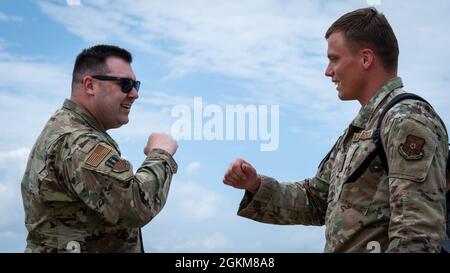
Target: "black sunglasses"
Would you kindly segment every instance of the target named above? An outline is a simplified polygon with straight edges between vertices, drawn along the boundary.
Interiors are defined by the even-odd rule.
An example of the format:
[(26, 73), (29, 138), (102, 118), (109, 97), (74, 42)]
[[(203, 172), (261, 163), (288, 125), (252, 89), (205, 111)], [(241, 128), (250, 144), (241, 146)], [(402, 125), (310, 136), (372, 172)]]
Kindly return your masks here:
[(121, 91), (127, 94), (131, 92), (133, 87), (138, 91), (139, 91), (140, 85), (140, 81), (134, 81), (133, 79), (127, 78), (118, 77), (102, 75), (93, 75), (92, 78), (103, 81), (119, 81), (121, 84)]

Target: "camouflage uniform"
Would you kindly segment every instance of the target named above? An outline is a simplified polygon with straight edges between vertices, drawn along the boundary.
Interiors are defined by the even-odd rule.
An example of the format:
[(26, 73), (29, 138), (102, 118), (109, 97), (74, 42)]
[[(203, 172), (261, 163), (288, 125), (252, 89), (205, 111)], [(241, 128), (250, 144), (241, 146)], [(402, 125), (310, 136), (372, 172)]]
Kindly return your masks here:
[(166, 201), (172, 177), (177, 170), (177, 165), (170, 154), (160, 149), (153, 149), (134, 175), (130, 162), (120, 157), (120, 152), (117, 144), (94, 118), (71, 100), (66, 100), (61, 108), (50, 119), (32, 149), (21, 185), (28, 233), (26, 252), (141, 252), (140, 228), (149, 222), (162, 208)]
[(280, 183), (270, 177), (262, 176), (261, 187), (255, 195), (246, 192), (238, 210), (238, 215), (262, 222), (277, 224), (326, 225), (326, 252), (438, 252), (444, 239), (445, 227), (445, 193), (446, 189), (445, 168), (448, 150), (447, 142), (448, 138), (446, 130), (436, 113), (425, 103), (414, 100), (404, 100), (392, 108), (386, 115), (381, 127), (381, 138), (388, 162), (389, 175), (387, 175), (379, 155), (375, 158), (361, 176), (353, 182), (348, 179), (356, 169), (375, 148), (373, 133), (380, 115), (384, 106), (397, 95), (404, 92), (401, 79), (397, 77), (386, 82), (360, 111), (333, 148), (329, 156), (322, 161), (314, 178), (294, 183)]

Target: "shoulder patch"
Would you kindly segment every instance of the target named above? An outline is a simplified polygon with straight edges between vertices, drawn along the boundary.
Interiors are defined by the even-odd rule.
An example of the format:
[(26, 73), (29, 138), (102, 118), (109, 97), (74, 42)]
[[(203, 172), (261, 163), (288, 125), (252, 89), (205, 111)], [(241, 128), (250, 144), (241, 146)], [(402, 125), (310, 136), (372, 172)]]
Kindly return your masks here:
[(85, 163), (93, 167), (97, 167), (111, 151), (112, 149), (109, 147), (105, 145), (100, 143), (101, 144), (97, 144), (93, 151), (86, 160)]
[(425, 144), (425, 140), (422, 138), (412, 135), (408, 135), (406, 138), (405, 142), (399, 145), (399, 152), (401, 156), (408, 160), (417, 160), (423, 158), (424, 155), (423, 148)]
[(113, 155), (104, 163), (108, 166), (111, 167), (113, 172), (120, 173), (127, 171), (130, 169), (130, 165), (127, 160), (122, 159), (117, 155)]

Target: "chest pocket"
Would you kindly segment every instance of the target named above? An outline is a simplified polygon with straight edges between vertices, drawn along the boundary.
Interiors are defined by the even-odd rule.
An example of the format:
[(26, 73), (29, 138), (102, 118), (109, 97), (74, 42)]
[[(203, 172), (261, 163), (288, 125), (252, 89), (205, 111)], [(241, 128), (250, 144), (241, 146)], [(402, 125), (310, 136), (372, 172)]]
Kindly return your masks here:
[[(375, 161), (376, 153), (376, 146), (371, 137), (361, 138), (356, 138), (354, 137), (348, 149), (336, 163), (335, 167), (336, 173), (334, 201), (338, 201), (341, 197), (344, 186), (346, 188), (352, 188), (354, 183), (360, 179), (370, 168), (370, 172), (375, 174), (383, 170), (383, 168), (380, 160)], [(358, 191), (357, 187), (353, 187), (352, 191)]]
[(376, 156), (375, 152), (376, 146), (372, 139), (364, 139), (352, 144), (348, 152), (351, 157), (346, 160), (343, 170), (343, 179), (344, 183), (348, 183), (355, 182), (366, 170), (371, 162)]
[(344, 168), (338, 196), (336, 196), (336, 201), (352, 208), (364, 215), (371, 211), (375, 212), (380, 217), (387, 213), (385, 210), (389, 208), (388, 198), (389, 198), (388, 179), (384, 169), (383, 164), (377, 153), (375, 143), (370, 139), (365, 140), (360, 140), (356, 143), (357, 147), (351, 154), (351, 159), (345, 162)]
[(333, 177), (332, 175), (334, 181), (332, 191), (333, 189), (332, 201), (336, 202), (339, 200), (343, 185), (345, 182), (348, 171), (352, 164), (354, 155), (359, 149), (359, 143), (353, 143), (346, 152), (342, 150), (338, 153), (334, 168), (333, 169)]

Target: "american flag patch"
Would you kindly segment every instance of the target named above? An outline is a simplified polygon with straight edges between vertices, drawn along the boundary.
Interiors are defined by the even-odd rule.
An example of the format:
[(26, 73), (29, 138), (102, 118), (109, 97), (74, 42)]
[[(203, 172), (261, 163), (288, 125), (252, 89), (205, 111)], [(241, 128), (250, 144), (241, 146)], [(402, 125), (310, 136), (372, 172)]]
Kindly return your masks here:
[(97, 144), (93, 151), (87, 159), (85, 163), (93, 167), (97, 167), (111, 151), (111, 148), (106, 146), (102, 144)]

